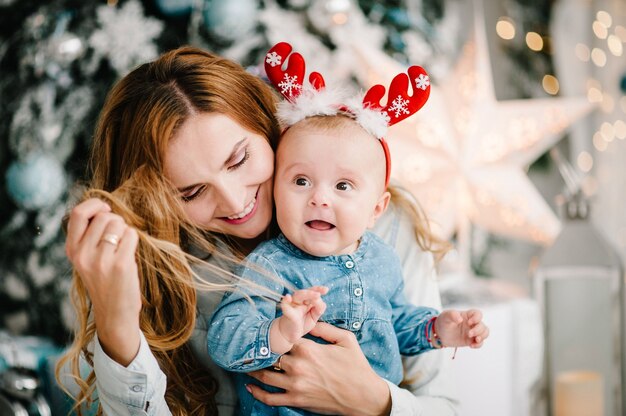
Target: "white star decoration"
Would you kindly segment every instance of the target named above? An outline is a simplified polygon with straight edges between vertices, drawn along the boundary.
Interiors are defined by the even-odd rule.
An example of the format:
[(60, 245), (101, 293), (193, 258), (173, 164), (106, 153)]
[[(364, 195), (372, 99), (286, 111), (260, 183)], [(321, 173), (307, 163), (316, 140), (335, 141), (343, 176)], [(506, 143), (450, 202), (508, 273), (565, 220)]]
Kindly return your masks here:
[[(476, 42), (468, 42), (456, 67), (440, 87), (432, 87), (429, 101), (417, 114), (390, 128), (386, 139), (392, 155), (392, 176), (416, 196), (425, 209), (435, 228), (444, 237), (449, 237), (455, 232), (466, 233), (469, 221), (495, 233), (545, 244), (552, 242), (561, 228), (558, 219), (527, 177), (525, 168), (561, 138), (561, 133), (574, 121), (590, 110), (591, 106), (586, 99), (555, 98), (497, 101), (493, 90), (491, 72), (482, 18), (476, 17)], [(367, 70), (360, 74), (361, 82), (366, 85), (378, 83), (388, 86), (392, 76), (407, 69), (382, 53), (354, 43), (354, 48)]]

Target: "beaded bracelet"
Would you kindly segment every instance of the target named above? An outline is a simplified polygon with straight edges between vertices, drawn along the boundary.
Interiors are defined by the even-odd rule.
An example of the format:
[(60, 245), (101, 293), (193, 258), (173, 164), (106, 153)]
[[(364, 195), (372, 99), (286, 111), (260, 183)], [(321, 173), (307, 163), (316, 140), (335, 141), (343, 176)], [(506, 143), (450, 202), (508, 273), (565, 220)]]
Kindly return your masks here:
[[(434, 349), (438, 349), (445, 348), (441, 340), (436, 331), (435, 324), (438, 316), (434, 316), (430, 318), (425, 327), (425, 335), (428, 342)], [(452, 358), (454, 360), (456, 356), (457, 348), (456, 346)]]
[[(426, 325), (425, 332), (426, 338), (428, 342), (433, 348), (438, 349), (445, 347), (436, 332), (435, 325), (438, 316), (432, 316)], [(432, 338), (431, 336), (432, 333)]]

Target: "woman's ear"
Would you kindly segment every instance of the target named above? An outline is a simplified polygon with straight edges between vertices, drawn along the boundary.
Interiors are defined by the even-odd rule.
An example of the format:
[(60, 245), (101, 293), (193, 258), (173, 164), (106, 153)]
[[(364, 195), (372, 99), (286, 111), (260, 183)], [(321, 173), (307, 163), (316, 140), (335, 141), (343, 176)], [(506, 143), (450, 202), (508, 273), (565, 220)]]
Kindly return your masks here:
[(391, 195), (388, 191), (385, 191), (379, 198), (374, 208), (373, 212), (371, 216), (368, 224), (368, 228), (373, 228), (377, 220), (386, 210), (390, 201)]

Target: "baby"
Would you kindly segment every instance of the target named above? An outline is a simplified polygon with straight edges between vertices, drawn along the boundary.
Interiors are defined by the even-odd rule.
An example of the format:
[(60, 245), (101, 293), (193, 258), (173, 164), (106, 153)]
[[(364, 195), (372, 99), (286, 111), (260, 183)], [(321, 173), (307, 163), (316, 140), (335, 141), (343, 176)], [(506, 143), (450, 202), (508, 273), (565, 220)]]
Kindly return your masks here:
[[(297, 341), (311, 330), (319, 319), (354, 333), (372, 368), (382, 377), (398, 385), (402, 379), (401, 355), (414, 355), (440, 347), (480, 346), (488, 334), (479, 311), (444, 311), (439, 314), (434, 309), (412, 305), (404, 298), (401, 263), (393, 249), (369, 230), (388, 207), (390, 196), (386, 189), (389, 172), (389, 156), (384, 143), (356, 121), (353, 111), (339, 108), (334, 114), (310, 114), (289, 126), (282, 136), (277, 149), (274, 188), (277, 221), (282, 234), (262, 244), (248, 256), (240, 275), (242, 279), (284, 295), (277, 310), (275, 301), (260, 297), (248, 286), (225, 297), (213, 316), (208, 335), (209, 352), (216, 363), (229, 370), (242, 373), (273, 366)], [(243, 390), (251, 378), (237, 377), (241, 403), (240, 414), (306, 414), (298, 409), (268, 407)], [(255, 303), (248, 302), (247, 293)]]

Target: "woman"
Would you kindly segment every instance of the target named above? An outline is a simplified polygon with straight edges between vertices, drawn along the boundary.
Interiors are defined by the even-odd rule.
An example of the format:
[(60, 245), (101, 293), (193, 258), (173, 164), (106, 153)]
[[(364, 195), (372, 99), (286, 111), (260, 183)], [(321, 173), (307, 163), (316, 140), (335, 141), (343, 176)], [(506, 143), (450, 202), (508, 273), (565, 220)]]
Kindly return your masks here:
[[(92, 197), (71, 210), (65, 251), (75, 268), (74, 299), (80, 322), (75, 341), (67, 357), (75, 376), (79, 377), (78, 358), (82, 353), (95, 370), (80, 386), (79, 400), (88, 402), (95, 388), (105, 414), (234, 414), (236, 401), (230, 377), (207, 359), (206, 326), (222, 295), (219, 284), (225, 282), (234, 263), (271, 234), (273, 150), (280, 130), (274, 117), (275, 96), (269, 87), (234, 63), (189, 46), (165, 54), (153, 63), (144, 64), (122, 79), (110, 92), (100, 117), (93, 144), (91, 188), (105, 190), (108, 203)], [(312, 333), (331, 342), (325, 345), (302, 339), (280, 362), (283, 372), (264, 370), (251, 374), (262, 382), (285, 389), (286, 393), (269, 393), (253, 386), (252, 395), (270, 405), (288, 405), (328, 414), (454, 414), (455, 402), (450, 390), (449, 360), (436, 351), (404, 363), (408, 390), (392, 385), (374, 374), (352, 334), (320, 322)], [(412, 231), (409, 204), (401, 194), (394, 191), (396, 205), (374, 230), (397, 249), (404, 263), (407, 297), (420, 305), (440, 307), (432, 263), (427, 230)], [(166, 242), (181, 246), (188, 252), (206, 260), (205, 267), (196, 268), (205, 280), (214, 283), (212, 291), (197, 291), (185, 260), (174, 255), (158, 257), (159, 248), (176, 253)]]

